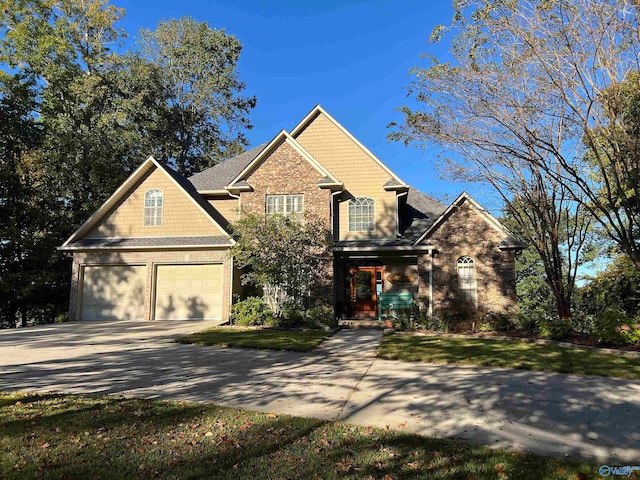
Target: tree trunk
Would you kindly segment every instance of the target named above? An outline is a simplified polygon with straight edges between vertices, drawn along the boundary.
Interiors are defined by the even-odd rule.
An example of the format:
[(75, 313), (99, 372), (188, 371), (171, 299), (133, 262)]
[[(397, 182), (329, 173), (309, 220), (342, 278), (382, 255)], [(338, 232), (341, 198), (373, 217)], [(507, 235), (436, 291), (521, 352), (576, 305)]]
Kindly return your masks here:
[(21, 326), (23, 327), (27, 327), (27, 317), (28, 309), (26, 304), (22, 304), (20, 307), (21, 319)]

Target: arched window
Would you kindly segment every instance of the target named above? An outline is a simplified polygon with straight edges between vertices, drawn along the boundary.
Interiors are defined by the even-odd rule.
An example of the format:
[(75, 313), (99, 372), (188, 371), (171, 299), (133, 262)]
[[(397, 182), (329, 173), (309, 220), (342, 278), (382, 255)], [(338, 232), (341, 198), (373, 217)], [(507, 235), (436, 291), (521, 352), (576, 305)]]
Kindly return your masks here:
[(162, 226), (163, 208), (163, 192), (158, 189), (150, 189), (145, 193), (144, 214), (144, 226)]
[(477, 307), (477, 294), (476, 279), (475, 262), (470, 256), (462, 256), (457, 261), (458, 287), (460, 300), (471, 303), (475, 307)]
[(359, 197), (350, 201), (348, 214), (349, 224), (349, 231), (370, 231), (375, 229), (375, 202), (373, 199), (365, 197)]

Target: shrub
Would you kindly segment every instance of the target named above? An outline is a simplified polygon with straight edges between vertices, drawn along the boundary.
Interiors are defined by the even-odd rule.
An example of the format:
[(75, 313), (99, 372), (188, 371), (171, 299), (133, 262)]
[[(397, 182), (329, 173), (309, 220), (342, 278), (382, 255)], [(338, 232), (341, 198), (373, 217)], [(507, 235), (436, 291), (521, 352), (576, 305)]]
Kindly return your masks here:
[(230, 321), (233, 324), (243, 326), (253, 326), (264, 325), (268, 318), (269, 310), (263, 299), (259, 297), (248, 297), (248, 298), (233, 305), (231, 310)]
[(488, 330), (493, 331), (504, 331), (509, 330), (513, 326), (510, 315), (506, 313), (493, 311), (489, 311), (482, 316), (482, 323), (481, 330), (488, 327)]
[(338, 321), (334, 314), (333, 309), (327, 306), (317, 306), (307, 310), (304, 315), (306, 324), (311, 328), (319, 328), (327, 330), (333, 329), (338, 327)]
[(556, 317), (557, 318), (545, 318), (539, 319), (536, 323), (536, 327), (540, 338), (546, 339), (559, 340), (564, 338), (571, 332), (571, 324)]
[(594, 320), (594, 332), (599, 343), (611, 344), (618, 346), (640, 342), (640, 326), (636, 323), (638, 319), (629, 318), (624, 311), (618, 306), (612, 306), (599, 313)]

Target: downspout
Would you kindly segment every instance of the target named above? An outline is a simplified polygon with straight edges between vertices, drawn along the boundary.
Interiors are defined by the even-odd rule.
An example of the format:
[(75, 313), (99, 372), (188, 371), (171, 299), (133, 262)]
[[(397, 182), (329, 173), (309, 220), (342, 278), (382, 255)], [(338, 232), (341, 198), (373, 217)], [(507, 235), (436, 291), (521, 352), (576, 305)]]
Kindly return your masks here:
[(434, 264), (433, 260), (434, 252), (432, 248), (429, 252), (430, 263), (429, 272), (429, 316), (432, 317), (433, 315), (433, 264)]
[(335, 230), (334, 226), (335, 222), (335, 201), (334, 199), (336, 194), (342, 194), (342, 190), (339, 190), (331, 192), (330, 201), (330, 207), (331, 215), (330, 222), (331, 234), (331, 238), (334, 240), (339, 240), (335, 238)]
[(396, 233), (396, 237), (400, 237), (401, 233), (400, 232), (400, 227), (399, 222), (400, 218), (399, 211), (400, 210), (399, 205), (400, 197), (406, 195), (408, 196), (408, 192), (400, 192), (402, 193), (396, 194), (396, 209), (395, 213)]

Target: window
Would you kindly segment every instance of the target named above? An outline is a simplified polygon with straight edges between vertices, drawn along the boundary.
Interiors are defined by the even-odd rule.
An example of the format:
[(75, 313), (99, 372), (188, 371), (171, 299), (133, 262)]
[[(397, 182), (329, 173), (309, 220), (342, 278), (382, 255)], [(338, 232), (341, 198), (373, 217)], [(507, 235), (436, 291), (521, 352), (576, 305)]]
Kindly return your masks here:
[(151, 189), (145, 193), (144, 216), (144, 226), (162, 226), (163, 206), (163, 192), (158, 189)]
[(294, 195), (267, 195), (266, 200), (266, 214), (269, 215), (282, 214), (280, 215), (301, 214), (304, 210), (304, 195), (300, 194), (296, 194)]
[(468, 256), (463, 256), (458, 259), (457, 264), (458, 285), (460, 300), (471, 303), (475, 307), (477, 307), (477, 299), (476, 276), (474, 260)]
[(350, 201), (348, 213), (349, 223), (349, 231), (369, 231), (374, 230), (375, 201), (373, 199), (364, 197), (359, 197)]

